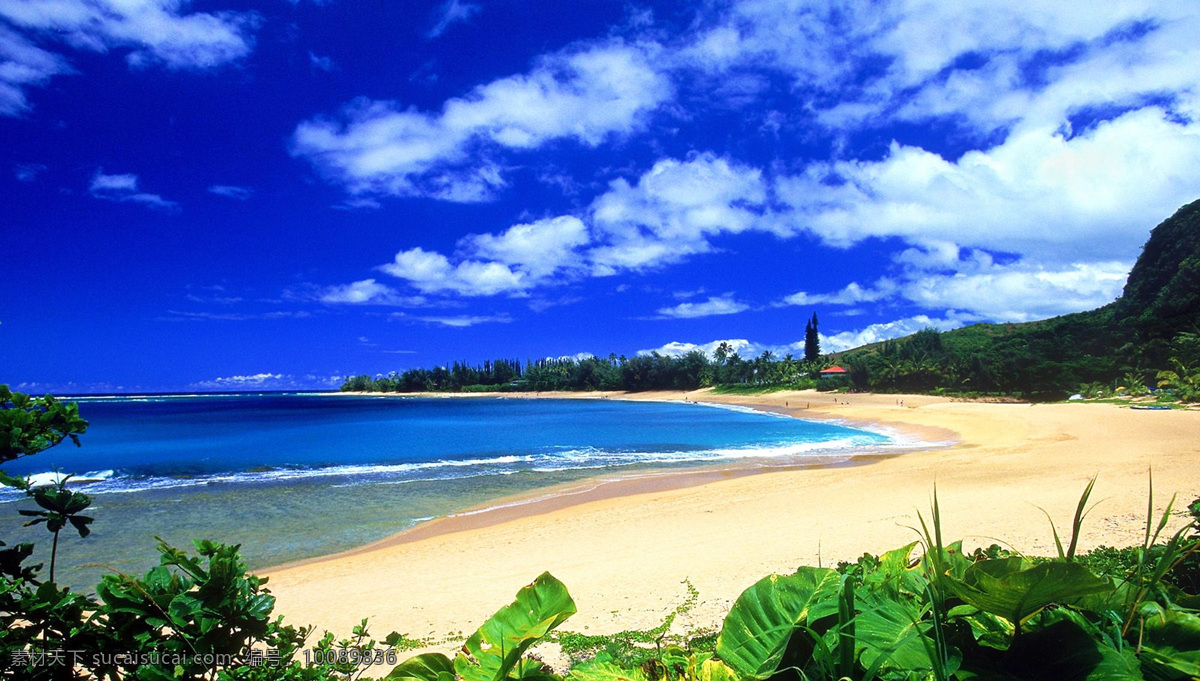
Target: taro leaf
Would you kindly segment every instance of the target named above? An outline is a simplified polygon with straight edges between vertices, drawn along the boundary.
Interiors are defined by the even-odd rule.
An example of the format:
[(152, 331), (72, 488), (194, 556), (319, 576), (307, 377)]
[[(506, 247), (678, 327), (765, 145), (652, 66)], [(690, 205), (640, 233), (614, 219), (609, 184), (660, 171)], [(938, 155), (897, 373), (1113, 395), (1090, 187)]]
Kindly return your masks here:
[(969, 605), (962, 605), (951, 609), (947, 614), (951, 618), (959, 619), (966, 622), (970, 628), (974, 639), (981, 646), (1003, 651), (1009, 649), (1014, 633), (1014, 629), (1011, 623), (1002, 618)]
[(1142, 658), (1148, 667), (1158, 672), (1158, 678), (1173, 679), (1200, 678), (1200, 617), (1175, 610), (1160, 609), (1158, 613), (1146, 619), (1144, 625)]
[(385, 678), (390, 679), (402, 679), (410, 681), (454, 681), (454, 664), (448, 657), (440, 653), (427, 653), (410, 658), (393, 669)]
[(891, 551), (886, 552), (879, 557), (879, 565), (877, 569), (885, 574), (893, 576), (899, 576), (909, 571), (911, 562), (910, 558), (913, 550), (916, 546), (918, 542), (915, 541), (907, 545)]
[(718, 660), (709, 659), (702, 662), (694, 675), (695, 681), (737, 681), (737, 675), (729, 666)]
[(965, 602), (987, 612), (1003, 617), (1016, 624), (1049, 604), (1067, 602), (1092, 594), (1113, 589), (1111, 582), (1094, 575), (1078, 563), (1048, 562), (1029, 567), (1023, 559), (1015, 557), (977, 562), (965, 570), (961, 579), (947, 578), (943, 584)]
[(777, 670), (793, 634), (800, 626), (837, 613), (840, 578), (834, 569), (803, 567), (791, 576), (771, 575), (761, 580), (742, 593), (727, 616), (717, 642), (717, 655), (742, 678), (765, 679)]
[(506, 678), (527, 649), (576, 612), (576, 607), (565, 586), (547, 572), (519, 591), (513, 603), (500, 609), (467, 640), (454, 662), (454, 670), (466, 681), (500, 681)]
[(1131, 647), (1121, 651), (1101, 642), (1081, 624), (1082, 618), (1072, 612), (1051, 625), (1015, 639), (1006, 656), (1006, 669), (1018, 678), (1033, 681), (1143, 681), (1138, 660)]
[(509, 674), (509, 679), (514, 679), (522, 681), (563, 681), (562, 677), (553, 673), (553, 671), (539, 659), (529, 658), (520, 658)]
[(860, 653), (860, 662), (864, 667), (885, 670), (895, 669), (919, 671), (932, 670), (934, 665), (930, 658), (929, 651), (923, 638), (928, 634), (932, 621), (922, 621), (924, 613), (922, 608), (899, 599), (894, 599), (872, 592), (860, 599), (861, 612), (855, 617), (856, 646)]
[(922, 569), (909, 567), (911, 553), (918, 542), (914, 542), (883, 554), (879, 558), (877, 566), (863, 575), (864, 588), (868, 591), (877, 592), (882, 591), (894, 598), (901, 598), (902, 593), (923, 597), (927, 583)]
[(592, 661), (575, 666), (571, 669), (567, 677), (567, 681), (647, 681), (646, 674), (640, 669), (625, 669), (611, 662), (599, 661)]

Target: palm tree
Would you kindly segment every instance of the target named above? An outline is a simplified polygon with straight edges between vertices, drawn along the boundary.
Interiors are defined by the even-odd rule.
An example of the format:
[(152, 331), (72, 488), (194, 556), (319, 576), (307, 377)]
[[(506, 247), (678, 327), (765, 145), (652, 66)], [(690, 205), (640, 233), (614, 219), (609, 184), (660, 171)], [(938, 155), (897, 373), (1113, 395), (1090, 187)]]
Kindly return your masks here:
[(1200, 401), (1200, 369), (1189, 368), (1184, 362), (1177, 358), (1173, 358), (1170, 360), (1176, 369), (1159, 371), (1156, 377), (1160, 387), (1173, 387), (1181, 401), (1188, 402)]

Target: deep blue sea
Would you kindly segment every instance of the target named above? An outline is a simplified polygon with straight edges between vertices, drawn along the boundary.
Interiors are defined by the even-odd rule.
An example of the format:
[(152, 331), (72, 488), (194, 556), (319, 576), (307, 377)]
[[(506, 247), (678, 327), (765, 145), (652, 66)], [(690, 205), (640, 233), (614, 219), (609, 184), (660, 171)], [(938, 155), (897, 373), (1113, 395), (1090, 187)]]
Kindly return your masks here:
[[(82, 416), (91, 423), (78, 449), (69, 443), (7, 465), (7, 472), (44, 478), (56, 472), (79, 475), (77, 487), (95, 496), (93, 537), (65, 539), (60, 559), (66, 578), (79, 586), (94, 584), (103, 568), (80, 566), (90, 562), (121, 570), (142, 570), (154, 564), (155, 536), (185, 547), (193, 537), (241, 543), (251, 565), (260, 567), (346, 549), (380, 539), (425, 519), (454, 514), (538, 489), (599, 478), (632, 476), (704, 466), (747, 467), (834, 463), (894, 444), (886, 435), (739, 409), (696, 404), (596, 400), (462, 399), (286, 394), (77, 398)], [(43, 530), (22, 528), (14, 510), (27, 503), (7, 490), (0, 493), (0, 537), (5, 541), (38, 540)]]

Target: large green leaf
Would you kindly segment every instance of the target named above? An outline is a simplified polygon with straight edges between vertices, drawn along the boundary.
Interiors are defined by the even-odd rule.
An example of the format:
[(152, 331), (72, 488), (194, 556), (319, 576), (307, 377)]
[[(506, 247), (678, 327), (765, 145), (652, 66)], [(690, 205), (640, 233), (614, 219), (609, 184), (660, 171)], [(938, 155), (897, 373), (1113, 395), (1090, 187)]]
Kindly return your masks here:
[(707, 659), (700, 663), (695, 670), (694, 675), (695, 681), (737, 681), (737, 674), (728, 666), (719, 660), (711, 659)]
[(859, 599), (861, 610), (855, 618), (856, 641), (860, 663), (866, 668), (924, 671), (933, 669), (929, 648), (924, 639), (933, 622), (924, 619), (925, 609), (907, 599), (891, 599), (876, 593), (871, 593)]
[(1200, 678), (1200, 616), (1174, 610), (1168, 610), (1158, 607), (1153, 615), (1146, 618), (1143, 627), (1143, 647), (1142, 656), (1148, 667), (1154, 670), (1158, 678)]
[(412, 681), (455, 681), (453, 662), (446, 656), (440, 653), (427, 653), (410, 658), (393, 669), (385, 678)]
[(590, 661), (578, 665), (572, 668), (567, 677), (568, 681), (647, 681), (646, 674), (640, 669), (625, 669), (611, 662), (603, 661)]
[(1003, 617), (1016, 624), (1049, 604), (1069, 602), (1091, 594), (1100, 593), (1113, 588), (1110, 581), (1096, 576), (1077, 563), (1059, 562), (1047, 562), (1030, 567), (1021, 557), (976, 562), (965, 570), (961, 579), (947, 578), (942, 583), (963, 601), (984, 611)]
[(1005, 657), (1007, 671), (1020, 679), (1055, 681), (1143, 681), (1137, 657), (1131, 648), (1127, 647), (1120, 651), (1099, 640), (1094, 627), (1077, 614), (1065, 609), (1053, 612), (1054, 623), (1016, 638)]
[(717, 642), (717, 655), (742, 678), (765, 679), (776, 671), (792, 635), (799, 626), (835, 614), (838, 607), (839, 575), (832, 569), (804, 567), (792, 575), (772, 575), (761, 580), (742, 593), (727, 616)]
[(466, 681), (500, 681), (506, 678), (527, 649), (576, 612), (576, 607), (565, 586), (548, 573), (544, 573), (531, 584), (521, 589), (513, 603), (500, 609), (468, 639), (454, 662), (454, 670)]

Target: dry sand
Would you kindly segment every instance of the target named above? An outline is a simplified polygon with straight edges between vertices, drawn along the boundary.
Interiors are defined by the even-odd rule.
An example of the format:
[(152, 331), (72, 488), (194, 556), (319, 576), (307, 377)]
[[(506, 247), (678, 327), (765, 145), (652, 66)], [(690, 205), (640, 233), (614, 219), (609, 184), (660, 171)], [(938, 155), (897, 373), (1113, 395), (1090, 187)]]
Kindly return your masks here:
[(485, 619), (540, 573), (548, 570), (568, 586), (580, 610), (562, 628), (599, 634), (654, 626), (686, 598), (686, 579), (700, 592), (699, 604), (676, 624), (679, 631), (718, 625), (738, 593), (765, 575), (891, 549), (915, 540), (916, 511), (926, 513), (936, 481), (946, 539), (965, 538), (968, 545), (1005, 544), (1022, 552), (1050, 555), (1055, 549), (1043, 507), (1063, 531), (1090, 476), (1099, 475), (1092, 499), (1100, 502), (1084, 524), (1081, 547), (1140, 543), (1147, 502), (1147, 471), (1153, 466), (1156, 504), (1160, 508), (1177, 492), (1181, 508), (1200, 494), (1200, 411), (1136, 411), (1110, 404), (993, 404), (961, 402), (927, 396), (853, 395), (834, 396), (806, 391), (740, 397), (678, 392), (620, 396), (632, 399), (693, 400), (739, 404), (809, 418), (833, 418), (895, 429), (929, 441), (958, 441), (952, 446), (889, 457), (862, 466), (781, 471), (749, 475), (717, 474), (684, 479), (613, 483), (584, 494), (477, 515), (433, 521), (368, 548), (267, 571), (281, 612), (293, 623), (311, 623), (344, 636), (364, 616), (377, 636), (394, 630), (442, 642), (433, 648), (450, 652)]

